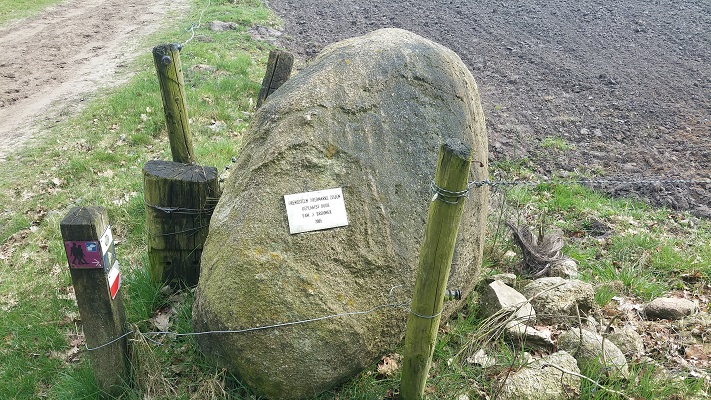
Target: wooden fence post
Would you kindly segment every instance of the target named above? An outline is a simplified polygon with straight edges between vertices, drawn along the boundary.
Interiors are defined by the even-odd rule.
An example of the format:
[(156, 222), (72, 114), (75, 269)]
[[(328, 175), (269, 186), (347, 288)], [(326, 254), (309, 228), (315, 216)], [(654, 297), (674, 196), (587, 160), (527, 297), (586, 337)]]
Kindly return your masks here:
[(169, 161), (151, 160), (146, 163), (143, 170), (144, 182), (144, 196), (146, 215), (146, 228), (148, 235), (149, 267), (152, 281), (159, 283), (168, 283), (174, 286), (181, 283), (193, 286), (198, 283), (202, 250), (207, 235), (212, 212), (220, 195), (217, 169), (213, 167), (205, 167), (197, 165), (188, 165)]
[(106, 211), (101, 207), (76, 207), (71, 210), (60, 223), (60, 227), (65, 246), (72, 279), (89, 354), (97, 385), (105, 393), (118, 397), (121, 393), (122, 386), (129, 382), (130, 366), (128, 355), (124, 306), (119, 288), (120, 280), (113, 241)]
[(171, 149), (173, 161), (188, 164), (193, 164), (195, 160), (191, 135), (188, 122), (187, 107), (182, 69), (180, 58), (180, 46), (176, 44), (165, 44), (153, 47), (153, 57), (159, 80)]
[(269, 95), (270, 95), (284, 83), (289, 79), (293, 66), (294, 58), (291, 53), (279, 50), (271, 50), (269, 54), (268, 62), (265, 74), (260, 91), (258, 95), (256, 107), (259, 108)]
[(434, 195), (430, 204), (424, 238), (420, 253), (417, 277), (407, 324), (402, 377), (400, 388), (400, 395), (403, 400), (422, 399), (434, 349), (448, 279), (466, 194), (468, 193), (468, 177), (471, 161), (470, 157), (471, 149), (464, 143), (456, 139), (450, 139), (440, 147), (437, 171), (433, 184)]

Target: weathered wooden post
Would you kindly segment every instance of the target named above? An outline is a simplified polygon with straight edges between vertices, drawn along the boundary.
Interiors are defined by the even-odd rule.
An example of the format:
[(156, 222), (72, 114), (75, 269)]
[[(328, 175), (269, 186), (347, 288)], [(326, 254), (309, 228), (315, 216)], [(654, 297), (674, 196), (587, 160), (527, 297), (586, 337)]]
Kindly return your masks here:
[(213, 167), (206, 167), (159, 160), (153, 160), (146, 163), (143, 170), (144, 182), (144, 195), (149, 254), (149, 268), (152, 280), (158, 283), (169, 283), (173, 285), (182, 283), (192, 286), (197, 284), (202, 250), (208, 231), (210, 219), (220, 193), (217, 169)]
[(420, 254), (418, 271), (406, 331), (403, 370), (400, 390), (401, 398), (405, 400), (422, 399), (434, 349), (438, 328), (458, 231), (468, 189), (468, 176), (471, 163), (470, 148), (458, 139), (450, 139), (440, 147), (437, 171), (432, 186), (434, 195), (430, 204), (424, 238)]
[(266, 71), (258, 97), (256, 107), (259, 108), (269, 95), (270, 95), (284, 83), (289, 79), (293, 66), (294, 58), (291, 53), (279, 50), (270, 50)]
[(149, 271), (154, 282), (161, 283), (196, 285), (198, 281), (202, 247), (206, 239), (211, 215), (220, 193), (216, 168), (195, 165), (191, 133), (189, 129), (179, 44), (166, 44), (153, 47), (153, 57), (160, 84), (173, 161), (148, 161), (144, 167), (144, 194), (149, 256)]
[(118, 397), (121, 393), (121, 385), (128, 382), (130, 371), (127, 346), (127, 327), (125, 321), (125, 313), (121, 294), (119, 290), (121, 278), (118, 269), (112, 235), (105, 209), (101, 207), (78, 207), (72, 209), (60, 223), (60, 227), (66, 250), (71, 276), (82, 321), (87, 346), (90, 350), (89, 354), (97, 385), (105, 393)]
[(186, 164), (193, 164), (195, 160), (191, 135), (188, 122), (187, 107), (182, 69), (180, 58), (180, 46), (176, 44), (166, 44), (153, 47), (153, 57), (159, 80), (171, 149), (172, 156), (174, 161)]

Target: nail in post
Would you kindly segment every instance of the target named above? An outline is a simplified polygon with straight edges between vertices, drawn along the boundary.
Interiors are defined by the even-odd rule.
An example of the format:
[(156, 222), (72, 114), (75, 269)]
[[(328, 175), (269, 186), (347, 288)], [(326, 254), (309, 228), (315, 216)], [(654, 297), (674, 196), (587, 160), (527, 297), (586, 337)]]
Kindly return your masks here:
[(434, 349), (453, 255), (468, 186), (468, 176), (471, 162), (470, 147), (456, 139), (450, 139), (440, 147), (438, 165), (433, 186), (434, 195), (430, 204), (424, 238), (420, 253), (418, 271), (407, 325), (400, 395), (403, 400), (422, 399)]
[(128, 382), (130, 372), (126, 337), (106, 345), (126, 333), (125, 314), (121, 292), (118, 288), (120, 277), (113, 278), (118, 271), (113, 242), (106, 211), (101, 207), (77, 207), (70, 210), (60, 224), (61, 232), (63, 238), (87, 346), (92, 350), (89, 354), (97, 385), (104, 393), (114, 396), (120, 396), (122, 385)]

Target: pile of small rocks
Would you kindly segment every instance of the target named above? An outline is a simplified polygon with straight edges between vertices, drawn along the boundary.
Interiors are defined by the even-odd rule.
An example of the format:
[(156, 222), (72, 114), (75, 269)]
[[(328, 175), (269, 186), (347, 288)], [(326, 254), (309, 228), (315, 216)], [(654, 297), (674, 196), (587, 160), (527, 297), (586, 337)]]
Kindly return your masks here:
[[(595, 287), (591, 284), (577, 279), (577, 262), (558, 253), (559, 245), (554, 253), (543, 254), (534, 247), (539, 243), (554, 243), (552, 239), (544, 240), (534, 239), (523, 229), (512, 226), (515, 239), (521, 236), (525, 239), (516, 241), (524, 251), (524, 265), (521, 273), (526, 274), (528, 260), (542, 254), (549, 259), (548, 265), (535, 264), (536, 268), (528, 270), (528, 275), (547, 275), (531, 280), (521, 279), (514, 274), (501, 274), (487, 278), (479, 291), (480, 314), (488, 321), (495, 321), (500, 332), (513, 349), (522, 351), (522, 361), (501, 379), (497, 399), (527, 399), (546, 400), (575, 398), (581, 391), (581, 380), (587, 380), (612, 393), (617, 393), (606, 384), (633, 379), (628, 362), (652, 363), (661, 382), (679, 377), (693, 377), (711, 382), (708, 372), (709, 353), (708, 334), (711, 330), (711, 319), (707, 313), (699, 310), (699, 302), (679, 297), (658, 298), (646, 304), (637, 304), (622, 297), (615, 297), (611, 303), (617, 305), (617, 309), (601, 309), (595, 302)], [(668, 325), (687, 324), (687, 357), (668, 356), (666, 361), (674, 361), (676, 373), (672, 373), (648, 355), (659, 355), (663, 346), (681, 351), (683, 345), (664, 344), (662, 333), (675, 328)], [(467, 363), (484, 368), (505, 365), (487, 353), (487, 339), (473, 345)], [(689, 355), (689, 346), (698, 352)]]

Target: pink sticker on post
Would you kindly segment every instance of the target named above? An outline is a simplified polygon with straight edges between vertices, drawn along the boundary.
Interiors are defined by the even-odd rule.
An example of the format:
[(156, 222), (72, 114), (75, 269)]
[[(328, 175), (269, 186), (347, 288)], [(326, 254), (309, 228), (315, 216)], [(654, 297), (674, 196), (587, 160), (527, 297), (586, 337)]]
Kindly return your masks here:
[(70, 268), (103, 268), (103, 259), (100, 247), (98, 241), (64, 241), (65, 249)]

